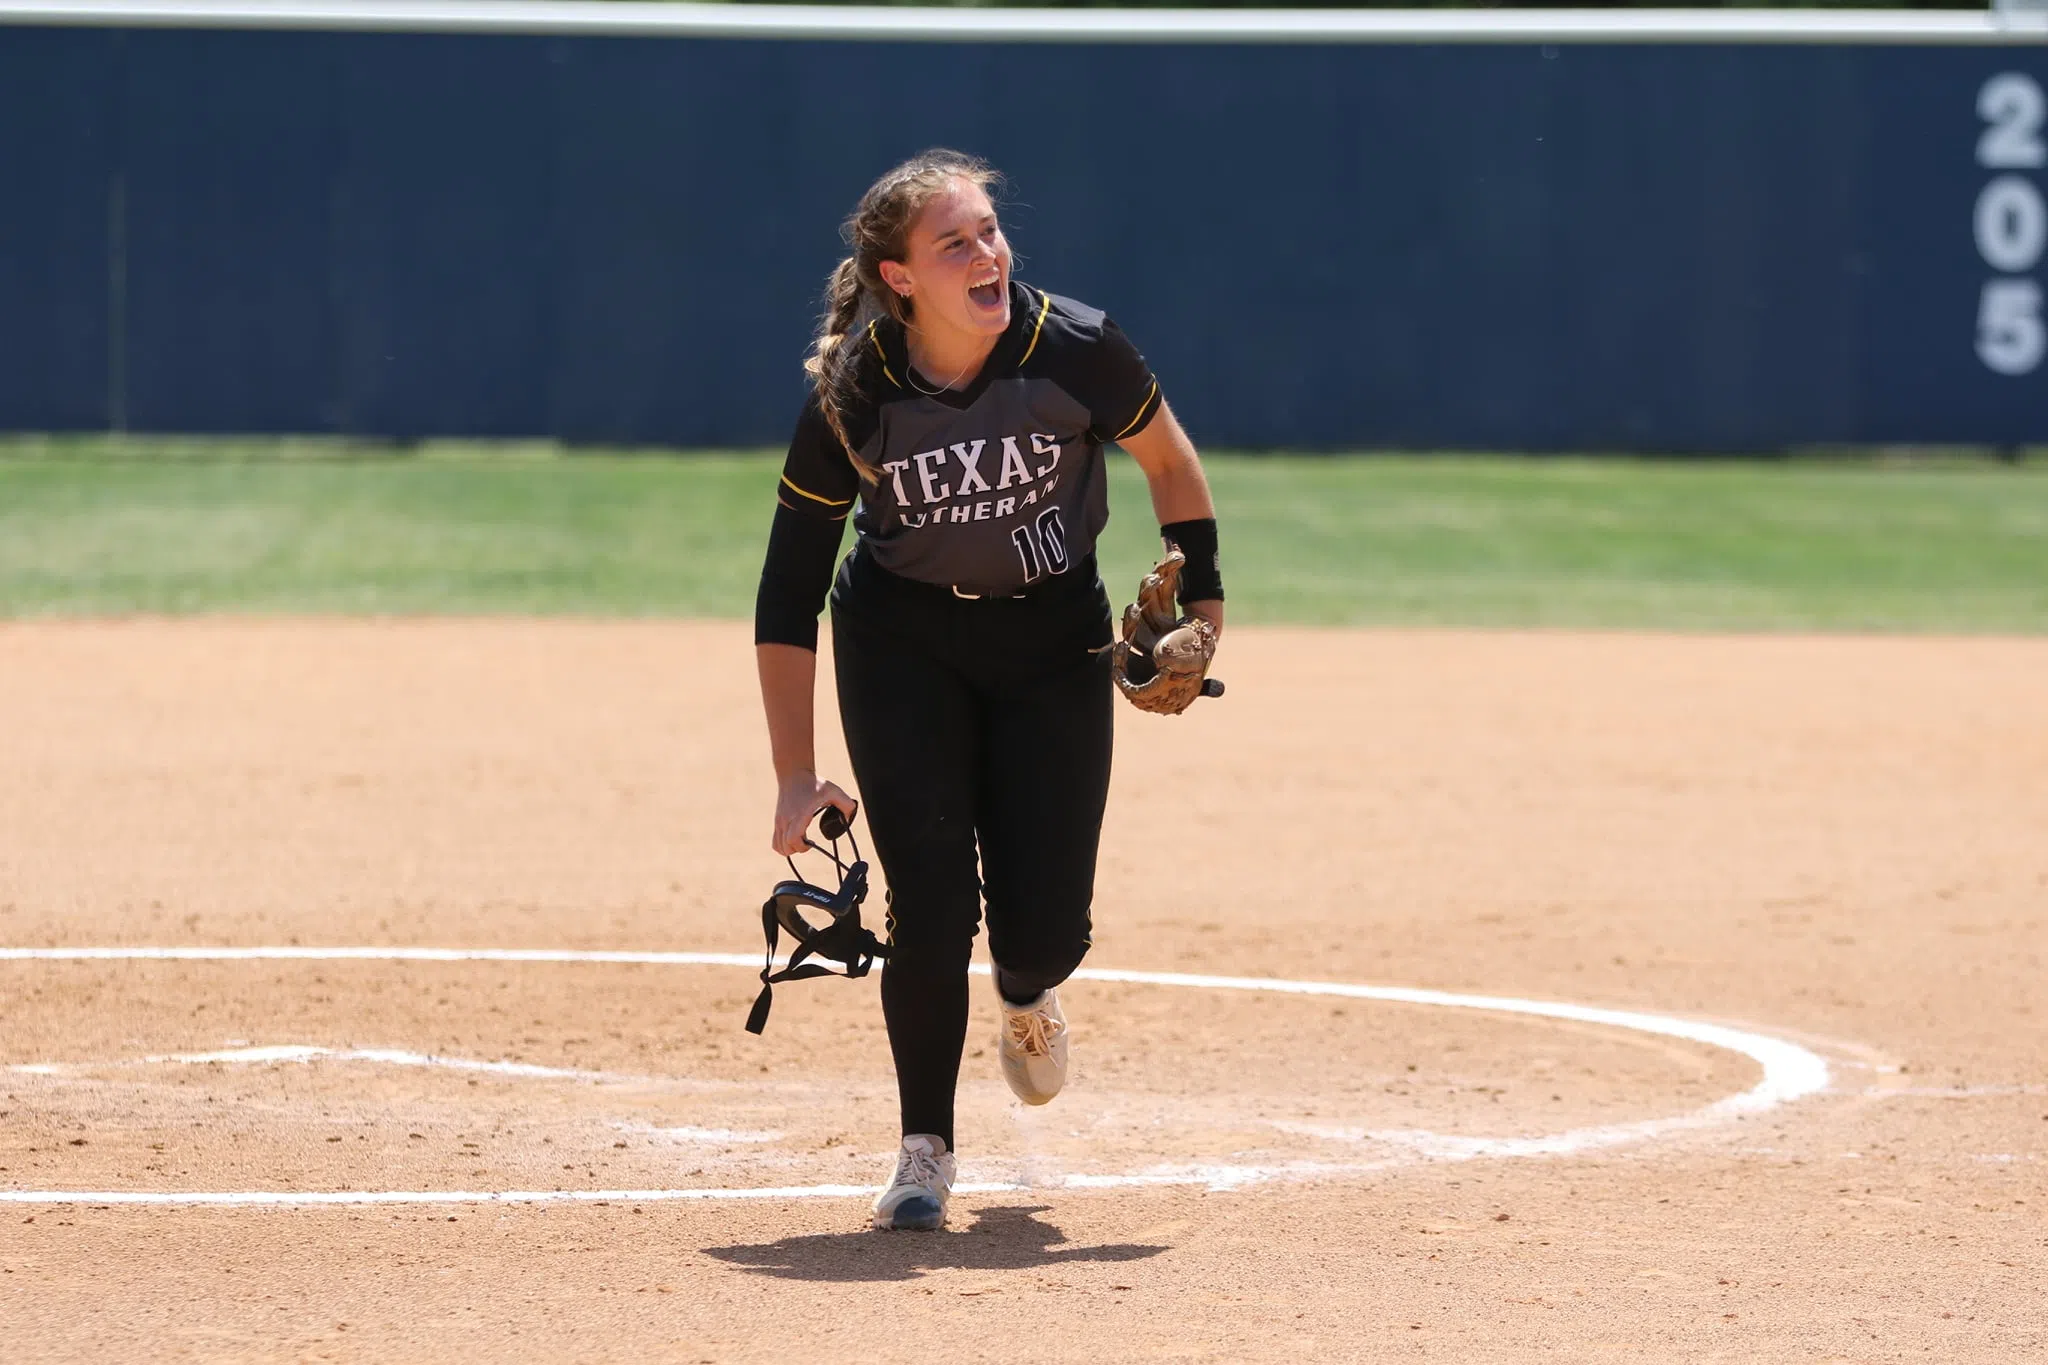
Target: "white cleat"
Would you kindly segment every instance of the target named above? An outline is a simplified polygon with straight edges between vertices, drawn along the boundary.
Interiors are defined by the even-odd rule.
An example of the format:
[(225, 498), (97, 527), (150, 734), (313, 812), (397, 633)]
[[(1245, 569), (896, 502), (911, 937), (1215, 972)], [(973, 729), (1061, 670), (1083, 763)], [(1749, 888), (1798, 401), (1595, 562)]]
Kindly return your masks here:
[(872, 1226), (879, 1230), (934, 1230), (943, 1226), (957, 1163), (941, 1138), (933, 1135), (920, 1134), (904, 1136), (891, 1180), (875, 1201)]
[(1030, 1105), (1045, 1105), (1059, 1093), (1067, 1076), (1069, 1052), (1068, 1028), (1055, 989), (1049, 988), (1033, 1001), (1017, 1006), (999, 996), (1002, 1012), (999, 1051), (1004, 1076), (1014, 1095)]

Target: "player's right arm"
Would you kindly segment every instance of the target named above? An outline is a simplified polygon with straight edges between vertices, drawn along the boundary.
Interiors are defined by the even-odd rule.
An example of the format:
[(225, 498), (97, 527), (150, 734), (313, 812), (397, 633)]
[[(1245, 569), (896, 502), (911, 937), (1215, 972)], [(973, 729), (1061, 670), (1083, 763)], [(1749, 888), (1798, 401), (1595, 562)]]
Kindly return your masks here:
[(757, 665), (777, 790), (772, 846), (778, 854), (801, 852), (811, 819), (826, 804), (836, 805), (851, 816), (855, 805), (843, 788), (817, 777), (815, 755), (815, 695), (818, 619), (830, 586), (843, 529), (858, 493), (858, 478), (812, 399), (806, 404), (777, 485), (778, 499), (756, 601), (755, 630)]
[(757, 662), (777, 784), (772, 846), (776, 853), (791, 854), (802, 851), (812, 817), (826, 805), (835, 805), (850, 816), (854, 808), (852, 798), (835, 783), (819, 779), (815, 771), (814, 724), (815, 652), (793, 646), (769, 643), (757, 645)]

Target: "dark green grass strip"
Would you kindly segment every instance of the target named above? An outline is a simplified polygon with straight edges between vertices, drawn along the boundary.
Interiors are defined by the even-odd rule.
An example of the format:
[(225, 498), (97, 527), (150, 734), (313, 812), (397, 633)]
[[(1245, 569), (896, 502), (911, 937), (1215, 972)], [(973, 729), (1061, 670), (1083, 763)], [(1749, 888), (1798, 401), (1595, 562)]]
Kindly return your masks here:
[[(1263, 622), (1755, 630), (1831, 629), (2037, 633), (2048, 629), (2048, 463), (1660, 462), (1499, 458), (1209, 457), (1223, 519), (1233, 620)], [(764, 455), (614, 456), (451, 448), (400, 458), (317, 452), (313, 458), (277, 458), (274, 445), (135, 444), (1, 447), (0, 614), (15, 616), (146, 613), (534, 613), (743, 616), (749, 612), (778, 464)], [(1113, 521), (1102, 552), (1113, 596), (1128, 596), (1155, 543), (1142, 481), (1124, 457), (1111, 456)]]
[(1324, 622), (1756, 630), (2040, 631), (2048, 627), (2048, 467), (1958, 463), (1926, 467), (1887, 467), (1865, 462), (1672, 462), (1453, 459), (1289, 461), (1255, 469), (1237, 463), (1219, 468), (1218, 491), (1232, 511), (1232, 543), (1257, 547), (1257, 572), (1244, 575), (1243, 605), (1249, 617)]

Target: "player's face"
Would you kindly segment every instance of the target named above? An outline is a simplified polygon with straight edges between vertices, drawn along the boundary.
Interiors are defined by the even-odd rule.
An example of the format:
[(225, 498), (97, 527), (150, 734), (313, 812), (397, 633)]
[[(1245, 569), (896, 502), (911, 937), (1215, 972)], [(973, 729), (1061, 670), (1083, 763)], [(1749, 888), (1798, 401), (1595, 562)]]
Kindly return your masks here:
[(911, 284), (914, 323), (921, 329), (950, 329), (977, 335), (1001, 334), (1011, 322), (1008, 284), (1012, 256), (989, 197), (980, 186), (958, 178), (925, 207), (911, 226), (902, 276)]

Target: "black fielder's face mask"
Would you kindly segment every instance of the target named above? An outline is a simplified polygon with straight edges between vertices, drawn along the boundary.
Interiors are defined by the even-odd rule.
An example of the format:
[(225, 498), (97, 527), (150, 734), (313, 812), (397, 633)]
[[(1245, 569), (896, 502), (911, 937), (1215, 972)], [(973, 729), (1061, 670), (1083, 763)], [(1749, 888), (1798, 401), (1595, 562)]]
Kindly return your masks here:
[[(761, 909), (766, 955), (760, 978), (763, 984), (745, 1025), (747, 1032), (762, 1034), (772, 1003), (772, 984), (827, 975), (865, 977), (876, 959), (888, 957), (888, 950), (861, 924), (859, 911), (868, 889), (868, 867), (852, 834), (851, 817), (828, 805), (817, 814), (819, 830), (832, 843), (829, 851), (806, 837), (807, 847), (830, 858), (839, 879), (836, 891), (806, 881), (791, 858), (792, 878), (778, 883)], [(786, 968), (773, 971), (780, 933), (787, 932), (795, 943)], [(851, 861), (842, 860), (838, 843), (843, 836), (850, 845)], [(806, 959), (816, 957), (842, 964), (843, 972)]]

